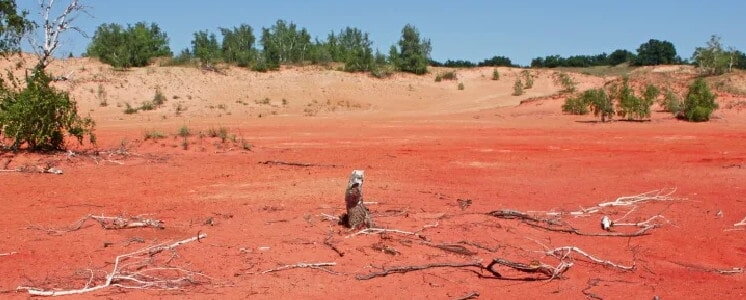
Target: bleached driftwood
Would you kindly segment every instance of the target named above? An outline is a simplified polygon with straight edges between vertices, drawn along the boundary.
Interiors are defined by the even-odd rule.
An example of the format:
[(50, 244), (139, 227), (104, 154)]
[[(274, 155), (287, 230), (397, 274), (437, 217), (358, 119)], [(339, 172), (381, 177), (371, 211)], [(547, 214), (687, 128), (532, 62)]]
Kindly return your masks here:
[(288, 265), (284, 265), (276, 268), (266, 270), (260, 273), (263, 274), (292, 269), (303, 268), (307, 268), (321, 270), (333, 274), (341, 274), (324, 267), (330, 266), (334, 266), (337, 264), (334, 262), (323, 262), (321, 263), (300, 263)]
[(560, 247), (547, 251), (547, 255), (553, 256), (559, 258), (560, 260), (564, 260), (569, 257), (573, 253), (577, 253), (594, 263), (616, 268), (628, 271), (634, 270), (635, 267), (634, 264), (630, 266), (615, 263), (609, 260), (604, 260), (589, 254), (578, 247), (572, 246), (563, 246), (565, 247)]
[[(71, 290), (48, 290), (35, 287), (19, 286), (16, 290), (24, 290), (33, 296), (59, 296), (83, 294), (100, 290), (112, 286), (130, 289), (157, 289), (168, 290), (177, 289), (181, 286), (197, 282), (196, 277), (208, 278), (205, 274), (176, 267), (165, 266), (157, 267), (150, 266), (153, 262), (153, 256), (167, 250), (173, 250), (179, 246), (206, 238), (207, 234), (203, 233), (190, 238), (171, 243), (164, 243), (145, 248), (134, 252), (117, 256), (114, 261), (114, 266), (111, 272), (107, 274), (105, 281), (100, 284), (92, 286), (93, 275), (84, 288)], [(169, 278), (163, 272), (172, 272), (178, 274)], [(124, 265), (125, 260), (137, 260)]]

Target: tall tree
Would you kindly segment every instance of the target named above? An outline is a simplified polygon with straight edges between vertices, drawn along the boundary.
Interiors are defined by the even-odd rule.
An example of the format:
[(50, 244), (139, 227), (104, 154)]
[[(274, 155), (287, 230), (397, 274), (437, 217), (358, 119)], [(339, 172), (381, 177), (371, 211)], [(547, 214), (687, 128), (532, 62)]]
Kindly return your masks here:
[(256, 39), (253, 33), (253, 28), (245, 24), (230, 29), (226, 28), (220, 28), (223, 37), (222, 46), (222, 55), (225, 62), (237, 64), (239, 66), (246, 67), (250, 65), (254, 62), (256, 54), (256, 50), (254, 46)]
[(642, 44), (637, 50), (637, 57), (635, 61), (635, 65), (664, 65), (681, 63), (681, 59), (677, 55), (675, 46), (671, 42), (652, 39), (647, 42)]
[(26, 33), (33, 28), (33, 23), (27, 19), (28, 12), (18, 10), (15, 0), (0, 0), (0, 54), (6, 54), (10, 52), (16, 52), (20, 50), (20, 42), (25, 33)]
[(261, 43), (263, 48), (264, 60), (270, 69), (277, 69), (281, 64), (294, 63), (299, 63), (305, 61), (309, 56), (312, 47), (311, 36), (305, 28), (298, 29), (296, 24), (282, 20), (278, 20), (272, 27), (262, 29)]
[(396, 52), (397, 56), (395, 61), (398, 69), (405, 72), (409, 72), (417, 74), (423, 74), (427, 73), (427, 68), (430, 58), (431, 46), (430, 39), (421, 39), (419, 30), (415, 26), (408, 24), (403, 27), (401, 34), (401, 38), (398, 44), (399, 48), (398, 51), (394, 51), (392, 53)]
[(198, 58), (203, 65), (208, 66), (212, 66), (221, 59), (221, 48), (214, 33), (210, 33), (206, 30), (203, 31), (198, 31), (194, 33), (194, 38), (191, 42), (194, 56)]

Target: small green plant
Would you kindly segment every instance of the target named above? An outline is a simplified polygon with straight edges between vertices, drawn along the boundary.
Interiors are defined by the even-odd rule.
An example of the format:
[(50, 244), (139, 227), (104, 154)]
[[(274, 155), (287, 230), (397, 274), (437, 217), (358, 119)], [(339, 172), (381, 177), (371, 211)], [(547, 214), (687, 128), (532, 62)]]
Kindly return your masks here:
[(561, 93), (574, 93), (576, 90), (576, 84), (575, 82), (570, 75), (569, 75), (565, 73), (561, 72), (559, 73), (555, 73), (555, 81), (559, 83), (562, 88)]
[(709, 121), (711, 115), (714, 110), (718, 108), (718, 104), (715, 102), (716, 96), (711, 91), (708, 85), (702, 78), (698, 78), (690, 85), (684, 102), (683, 117), (692, 122), (700, 122)]
[(534, 79), (533, 80), (534, 76), (529, 70), (523, 70), (521, 73), (522, 77), (523, 76), (525, 84), (524, 83), (524, 88), (526, 89), (530, 89), (533, 87)]
[(643, 99), (651, 103), (651, 104), (656, 101), (654, 100), (660, 95), (660, 91), (655, 85), (651, 84), (647, 84), (644, 91), (643, 92)]
[(225, 127), (221, 127), (216, 129), (211, 127), (208, 131), (208, 136), (211, 137), (216, 137), (220, 138), (223, 143), (224, 143), (228, 140), (230, 136), (229, 137), (228, 129)]
[(456, 80), (457, 78), (457, 76), (455, 72), (453, 71), (449, 71), (447, 72), (441, 73), (436, 76), (435, 81), (438, 82), (442, 81), (443, 80)]
[(188, 138), (185, 136), (184, 136), (181, 143), (181, 146), (183, 150), (188, 150), (189, 146)]
[(160, 106), (164, 104), (167, 100), (167, 99), (164, 95), (160, 89), (156, 89), (155, 94), (153, 98), (152, 103), (156, 106)]
[(492, 80), (498, 80), (500, 79), (500, 75), (498, 69), (494, 69), (492, 75)]
[(97, 93), (97, 97), (99, 100), (99, 106), (104, 107), (108, 106), (107, 97), (107, 96), (106, 92), (102, 84), (99, 84), (98, 87)]
[(145, 101), (141, 103), (140, 110), (146, 111), (153, 110), (156, 108), (155, 104), (151, 101)]
[(174, 114), (177, 116), (182, 116), (180, 115), (184, 112), (182, 111), (186, 111), (186, 106), (182, 105), (184, 104), (180, 102), (175, 104), (174, 105)]
[(247, 151), (251, 151), (253, 147), (253, 144), (249, 143), (246, 139), (242, 138), (241, 137), (239, 141), (242, 149)]
[(150, 139), (155, 140), (161, 139), (167, 137), (165, 136), (167, 135), (162, 132), (155, 130), (149, 130), (151, 131), (146, 131), (144, 134), (144, 140), (146, 140), (146, 141)]
[(676, 116), (680, 116), (683, 111), (683, 103), (681, 99), (677, 94), (670, 90), (666, 90), (662, 103), (660, 103), (664, 110), (669, 112)]
[(590, 106), (591, 110), (593, 110), (595, 117), (601, 117), (601, 122), (606, 122), (608, 117), (609, 120), (612, 119), (615, 112), (613, 102), (612, 100), (603, 89), (592, 89), (586, 91), (581, 95), (583, 102)]
[(135, 114), (138, 112), (138, 108), (136, 108), (132, 107), (129, 103), (125, 103), (125, 106), (124, 113), (129, 115), (134, 114)]
[(520, 78), (517, 78), (514, 85), (514, 91), (512, 95), (515, 96), (519, 96), (524, 94), (524, 86)]
[(186, 125), (184, 125), (179, 129), (178, 134), (178, 136), (183, 137), (185, 138), (190, 136), (191, 134), (190, 130), (189, 129)]
[(458, 85), (458, 90), (464, 90), (465, 88), (463, 81), (462, 83), (461, 81)]
[(621, 89), (618, 91), (617, 96), (619, 101), (620, 113), (622, 117), (625, 117), (629, 120), (642, 120), (651, 116), (651, 107), (653, 103), (653, 99), (641, 98), (635, 95), (634, 90), (630, 87), (628, 78), (624, 78)]

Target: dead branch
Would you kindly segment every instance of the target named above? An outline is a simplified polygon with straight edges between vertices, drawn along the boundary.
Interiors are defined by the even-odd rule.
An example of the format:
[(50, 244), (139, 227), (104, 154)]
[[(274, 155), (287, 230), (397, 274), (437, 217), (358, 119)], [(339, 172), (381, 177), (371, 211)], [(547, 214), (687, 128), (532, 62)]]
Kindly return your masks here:
[[(199, 283), (198, 278), (209, 278), (204, 274), (176, 267), (164, 266), (153, 266), (155, 255), (166, 250), (174, 250), (179, 246), (206, 238), (208, 234), (199, 234), (197, 236), (171, 243), (165, 243), (149, 247), (130, 253), (117, 256), (114, 261), (114, 266), (111, 272), (107, 274), (105, 281), (92, 287), (93, 278), (82, 289), (68, 290), (47, 290), (34, 287), (19, 286), (16, 290), (26, 290), (31, 296), (60, 296), (82, 294), (92, 292), (113, 286), (130, 289), (150, 289), (173, 290), (189, 284)], [(132, 263), (124, 264), (126, 260), (134, 260)]]
[(60, 229), (47, 229), (36, 226), (29, 226), (28, 229), (33, 229), (45, 231), (51, 235), (59, 235), (81, 229), (88, 220), (96, 220), (103, 229), (110, 230), (124, 229), (141, 228), (149, 228), (164, 229), (163, 221), (156, 219), (144, 218), (139, 216), (129, 217), (114, 217), (87, 215), (80, 219), (68, 228)]
[(310, 163), (296, 162), (292, 162), (273, 160), (266, 160), (268, 161), (263, 161), (259, 162), (259, 164), (270, 165), (284, 165), (289, 166), (310, 167), (336, 167), (339, 165), (331, 164), (320, 164)]
[(291, 269), (304, 268), (308, 268), (320, 270), (333, 274), (337, 275), (342, 274), (324, 267), (331, 266), (336, 266), (336, 262), (324, 262), (322, 263), (300, 263), (289, 265), (284, 265), (277, 268), (266, 270), (260, 273), (263, 274)]
[(526, 224), (533, 227), (555, 232), (559, 232), (573, 234), (581, 236), (608, 237), (637, 237), (646, 235), (650, 234), (649, 231), (659, 227), (658, 225), (652, 225), (642, 228), (637, 231), (631, 233), (611, 232), (593, 233), (589, 232), (585, 232), (571, 226), (557, 227), (545, 225), (539, 223), (523, 222)]
[(553, 256), (558, 258), (562, 260), (569, 257), (573, 253), (577, 253), (594, 263), (610, 267), (621, 269), (626, 271), (630, 271), (635, 269), (635, 265), (628, 266), (612, 262), (612, 261), (601, 259), (589, 254), (581, 249), (577, 247), (573, 246), (566, 246), (562, 247), (559, 247), (549, 251), (547, 251), (547, 255)]
[(396, 229), (376, 228), (366, 228), (345, 237), (346, 238), (354, 237), (360, 235), (371, 235), (387, 233), (394, 233), (398, 234), (415, 236), (426, 241), (426, 237), (416, 232), (410, 232)]
[(734, 227), (746, 226), (746, 217), (745, 217), (738, 223), (734, 224)]
[(466, 300), (475, 299), (479, 297), (480, 296), (479, 292), (475, 291), (473, 291), (465, 295), (455, 299), (456, 300)]
[(464, 240), (465, 241), (460, 241), (457, 243), (462, 244), (473, 246), (487, 251), (493, 253), (498, 251), (499, 247), (492, 248), (478, 243)]
[[(483, 270), (486, 268), (479, 262), (454, 263), (448, 262), (443, 263), (435, 263), (422, 265), (406, 266), (399, 266), (395, 267), (385, 268), (381, 271), (373, 272), (366, 274), (359, 274), (354, 277), (358, 280), (368, 280), (379, 277), (385, 277), (390, 274), (401, 273), (405, 273), (422, 270), (434, 268), (456, 268), (475, 267)], [(499, 273), (497, 273), (491, 270), (487, 270), (493, 273), (496, 277), (500, 277)]]
[(581, 208), (580, 210), (568, 212), (544, 212), (549, 216), (556, 216), (569, 215), (578, 217), (579, 216), (586, 216), (597, 213), (606, 208), (610, 207), (631, 206), (646, 202), (661, 202), (677, 200), (677, 198), (671, 196), (676, 192), (677, 188), (666, 188), (647, 192), (646, 192), (633, 196), (625, 196), (617, 198), (613, 201), (600, 203), (595, 206), (587, 208)]
[(724, 275), (728, 275), (739, 274), (744, 273), (744, 269), (740, 267), (731, 267), (730, 269), (716, 268), (708, 267), (687, 263), (670, 261), (675, 264), (686, 268), (704, 272), (714, 273)]
[(40, 14), (43, 21), (42, 25), (44, 44), (40, 44), (35, 40), (31, 38), (30, 42), (34, 47), (39, 58), (38, 67), (42, 69), (46, 68), (52, 60), (55, 52), (59, 46), (60, 42), (60, 36), (68, 30), (72, 30), (76, 31), (85, 37), (85, 33), (79, 28), (72, 25), (72, 24), (81, 12), (86, 14), (86, 7), (77, 0), (71, 0), (65, 9), (57, 17), (49, 16), (53, 9), (55, 0), (39, 0)]
[(333, 235), (331, 231), (330, 231), (327, 237), (325, 238), (323, 243), (330, 248), (341, 257), (345, 256), (344, 255), (344, 252), (343, 252), (337, 248), (335, 244), (332, 243), (332, 239)]
[(449, 244), (445, 243), (437, 244), (426, 242), (422, 243), (424, 244), (435, 248), (437, 248), (446, 252), (449, 252), (461, 255), (472, 256), (478, 254), (472, 251), (471, 251), (465, 247), (457, 244)]
[[(561, 277), (561, 275), (574, 265), (572, 262), (561, 261), (561, 263), (556, 267), (536, 261), (533, 261), (529, 264), (520, 263), (498, 258), (496, 258), (485, 268), (494, 274), (500, 274), (494, 270), (494, 265), (502, 265), (524, 273), (539, 273), (545, 275), (547, 280), (550, 280)], [(502, 276), (497, 276), (498, 278), (502, 278)]]
[(0, 257), (7, 256), (9, 256), (14, 255), (19, 253), (16, 252), (10, 252), (6, 253), (0, 253)]

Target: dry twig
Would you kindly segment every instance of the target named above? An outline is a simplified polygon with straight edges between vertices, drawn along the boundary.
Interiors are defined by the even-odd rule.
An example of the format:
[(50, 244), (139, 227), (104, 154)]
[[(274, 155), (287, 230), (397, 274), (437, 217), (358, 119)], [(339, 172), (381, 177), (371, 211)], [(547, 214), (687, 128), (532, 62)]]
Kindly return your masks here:
[[(481, 269), (486, 269), (480, 262), (476, 262), (456, 263), (447, 262), (445, 263), (435, 263), (422, 265), (406, 266), (399, 266), (395, 267), (385, 268), (381, 271), (373, 272), (366, 274), (359, 274), (355, 276), (357, 280), (368, 280), (379, 277), (385, 277), (390, 274), (401, 273), (406, 273), (414, 271), (417, 271), (434, 268), (454, 268), (475, 267)], [(488, 270), (491, 272), (497, 277), (500, 277), (498, 273)]]
[(592, 255), (591, 255), (579, 248), (574, 246), (566, 246), (562, 247), (559, 247), (549, 251), (547, 251), (547, 255), (553, 256), (558, 258), (562, 260), (569, 257), (573, 252), (579, 254), (594, 263), (615, 268), (621, 269), (627, 271), (634, 270), (635, 266), (634, 264), (630, 266), (615, 263), (611, 261), (598, 258)]
[(426, 241), (426, 237), (416, 232), (411, 232), (394, 229), (378, 228), (366, 228), (345, 237), (347, 238), (354, 237), (360, 235), (371, 235), (387, 233), (395, 233), (404, 235), (408, 235), (415, 236)]
[(266, 270), (260, 273), (263, 274), (291, 269), (304, 268), (308, 268), (320, 270), (333, 274), (337, 275), (341, 274), (324, 267), (329, 266), (334, 266), (337, 264), (334, 262), (324, 262), (322, 263), (300, 263), (289, 265), (284, 265), (277, 268)]
[(309, 167), (337, 167), (337, 165), (333, 164), (316, 164), (312, 163), (292, 162), (283, 161), (271, 160), (266, 160), (268, 161), (263, 161), (259, 162), (259, 164), (270, 165), (283, 165), (290, 166)]
[(0, 257), (7, 256), (9, 256), (14, 255), (19, 253), (16, 252), (10, 252), (6, 253), (0, 253)]
[(36, 226), (29, 226), (28, 229), (33, 229), (45, 231), (51, 235), (59, 235), (81, 229), (87, 220), (96, 220), (103, 229), (110, 230), (122, 229), (143, 228), (150, 228), (163, 229), (164, 227), (162, 220), (156, 219), (144, 218), (139, 216), (127, 217), (119, 217), (121, 216), (114, 217), (87, 215), (82, 218), (68, 228), (60, 229), (47, 229)]
[(475, 291), (473, 291), (465, 295), (455, 299), (456, 300), (466, 300), (475, 299), (479, 297), (480, 296), (479, 292)]
[(746, 217), (745, 217), (738, 223), (734, 224), (734, 227), (746, 226)]
[[(81, 289), (69, 290), (47, 290), (34, 287), (19, 286), (16, 290), (26, 290), (31, 296), (60, 296), (82, 294), (97, 291), (112, 286), (130, 289), (152, 289), (173, 290), (189, 284), (195, 284), (200, 282), (196, 278), (209, 278), (205, 274), (176, 267), (164, 266), (151, 266), (154, 262), (154, 256), (166, 250), (174, 250), (179, 246), (206, 238), (208, 234), (199, 234), (197, 236), (171, 243), (164, 243), (146, 248), (130, 253), (117, 256), (114, 261), (114, 266), (111, 272), (107, 274), (105, 282), (92, 286), (93, 278)], [(126, 260), (135, 260), (131, 263), (123, 264)]]

